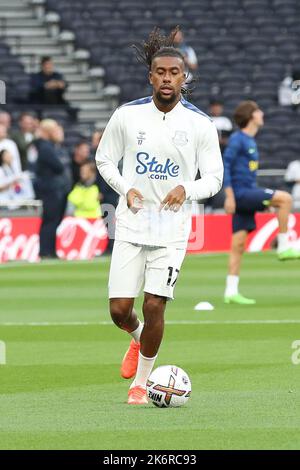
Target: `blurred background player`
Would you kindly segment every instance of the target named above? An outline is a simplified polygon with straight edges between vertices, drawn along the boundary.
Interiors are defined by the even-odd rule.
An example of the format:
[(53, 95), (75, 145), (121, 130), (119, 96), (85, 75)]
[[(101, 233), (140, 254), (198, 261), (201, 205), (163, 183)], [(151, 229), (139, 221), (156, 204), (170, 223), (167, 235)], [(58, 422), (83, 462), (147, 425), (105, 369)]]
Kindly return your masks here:
[(234, 113), (234, 119), (239, 129), (231, 135), (228, 145), (224, 153), (224, 185), (226, 197), (224, 206), (227, 213), (233, 214), (232, 225), (233, 231), (231, 249), (229, 257), (229, 268), (224, 299), (226, 303), (234, 303), (244, 305), (248, 305), (256, 303), (254, 299), (249, 299), (241, 295), (238, 290), (241, 261), (246, 246), (247, 234), (256, 229), (255, 216), (256, 211), (262, 211), (271, 206), (276, 208), (279, 225), (278, 246), (277, 251), (279, 260), (296, 259), (300, 257), (300, 253), (290, 246), (288, 235), (288, 219), (292, 205), (292, 199), (289, 193), (282, 191), (261, 188), (257, 187), (256, 174), (259, 163), (259, 156), (255, 139), (257, 133), (264, 123), (264, 114), (254, 101), (243, 101), (236, 109)]
[[(183, 54), (172, 46), (176, 29), (167, 37), (162, 36), (156, 28), (150, 35), (148, 41), (137, 47), (138, 58), (148, 66), (150, 84), (153, 88), (153, 95), (124, 105), (114, 113), (105, 130), (96, 154), (96, 161), (100, 174), (121, 196), (117, 211), (116, 237), (112, 256), (109, 281), (110, 314), (115, 324), (133, 337), (130, 347), (123, 359), (121, 373), (124, 378), (136, 377), (128, 392), (128, 404), (138, 405), (147, 403), (146, 383), (154, 365), (163, 335), (164, 327), (164, 313), (167, 300), (173, 298), (174, 287), (185, 255), (190, 228), (191, 205), (183, 202), (207, 198), (220, 190), (222, 184), (223, 168), (216, 128), (210, 119), (197, 108), (182, 98), (181, 94), (185, 79), (185, 63)], [(144, 325), (140, 322), (134, 309), (134, 301), (144, 284), (144, 301), (143, 305)], [(119, 173), (118, 164), (123, 156), (123, 175)], [(201, 180), (194, 181), (199, 169), (201, 173)]]

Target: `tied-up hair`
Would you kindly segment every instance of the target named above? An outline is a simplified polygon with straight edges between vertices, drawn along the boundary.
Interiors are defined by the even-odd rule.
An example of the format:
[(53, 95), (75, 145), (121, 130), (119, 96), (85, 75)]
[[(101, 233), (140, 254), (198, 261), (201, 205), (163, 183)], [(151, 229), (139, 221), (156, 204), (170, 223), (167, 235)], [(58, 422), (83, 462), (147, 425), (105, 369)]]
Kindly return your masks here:
[[(178, 25), (170, 32), (168, 36), (163, 35), (158, 27), (155, 27), (151, 32), (147, 40), (137, 44), (132, 45), (132, 46), (136, 53), (137, 60), (141, 63), (147, 66), (148, 70), (151, 70), (152, 63), (155, 58), (160, 57), (176, 57), (181, 59), (185, 64), (185, 59), (183, 54), (174, 45), (174, 39), (177, 33), (180, 29)], [(181, 87), (181, 93), (187, 95), (191, 94), (191, 89), (187, 89), (187, 87)], [(192, 82), (196, 80), (193, 78)]]

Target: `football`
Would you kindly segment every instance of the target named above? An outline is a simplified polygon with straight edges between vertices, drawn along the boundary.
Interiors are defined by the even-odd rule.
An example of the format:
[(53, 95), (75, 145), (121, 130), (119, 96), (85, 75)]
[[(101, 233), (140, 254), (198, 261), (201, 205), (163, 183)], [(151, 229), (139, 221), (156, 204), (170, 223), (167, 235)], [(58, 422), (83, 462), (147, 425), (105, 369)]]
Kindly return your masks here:
[(186, 372), (177, 366), (171, 365), (166, 365), (157, 368), (152, 372), (147, 382), (147, 394), (149, 398), (155, 406), (163, 408), (168, 407), (179, 407), (185, 404), (188, 400), (191, 394), (191, 382)]

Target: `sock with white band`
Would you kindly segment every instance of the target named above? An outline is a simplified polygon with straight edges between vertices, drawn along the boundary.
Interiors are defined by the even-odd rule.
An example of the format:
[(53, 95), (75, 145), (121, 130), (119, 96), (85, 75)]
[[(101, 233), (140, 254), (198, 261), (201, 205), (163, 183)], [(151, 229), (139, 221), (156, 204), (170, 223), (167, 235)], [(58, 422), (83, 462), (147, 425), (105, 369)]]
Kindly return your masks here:
[(138, 320), (139, 321), (139, 325), (134, 331), (130, 332), (130, 334), (133, 338), (136, 343), (140, 342), (140, 338), (143, 328), (143, 323)]
[(152, 371), (157, 355), (156, 356), (151, 358), (145, 357), (140, 353), (139, 354), (139, 358), (137, 370), (135, 379), (131, 387), (134, 386), (141, 386), (146, 389), (146, 384), (149, 377)]
[(225, 297), (230, 297), (238, 294), (239, 276), (235, 275), (228, 275), (226, 281)]
[(279, 233), (277, 238), (278, 240), (278, 244), (277, 253), (280, 253), (290, 248), (288, 232), (284, 233)]

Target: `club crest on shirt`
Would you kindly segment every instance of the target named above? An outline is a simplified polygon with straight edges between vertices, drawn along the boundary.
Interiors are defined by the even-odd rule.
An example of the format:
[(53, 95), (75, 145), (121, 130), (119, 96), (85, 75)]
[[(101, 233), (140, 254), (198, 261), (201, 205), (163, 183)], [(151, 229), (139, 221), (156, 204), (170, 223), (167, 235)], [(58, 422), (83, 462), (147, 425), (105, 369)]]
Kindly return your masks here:
[(187, 144), (188, 143), (187, 132), (183, 131), (175, 131), (175, 134), (172, 140), (173, 140), (173, 143), (178, 146), (183, 146)]
[(142, 145), (143, 141), (146, 139), (145, 134), (146, 136), (146, 132), (142, 131), (139, 131), (138, 134), (137, 138), (138, 144), (138, 145)]

